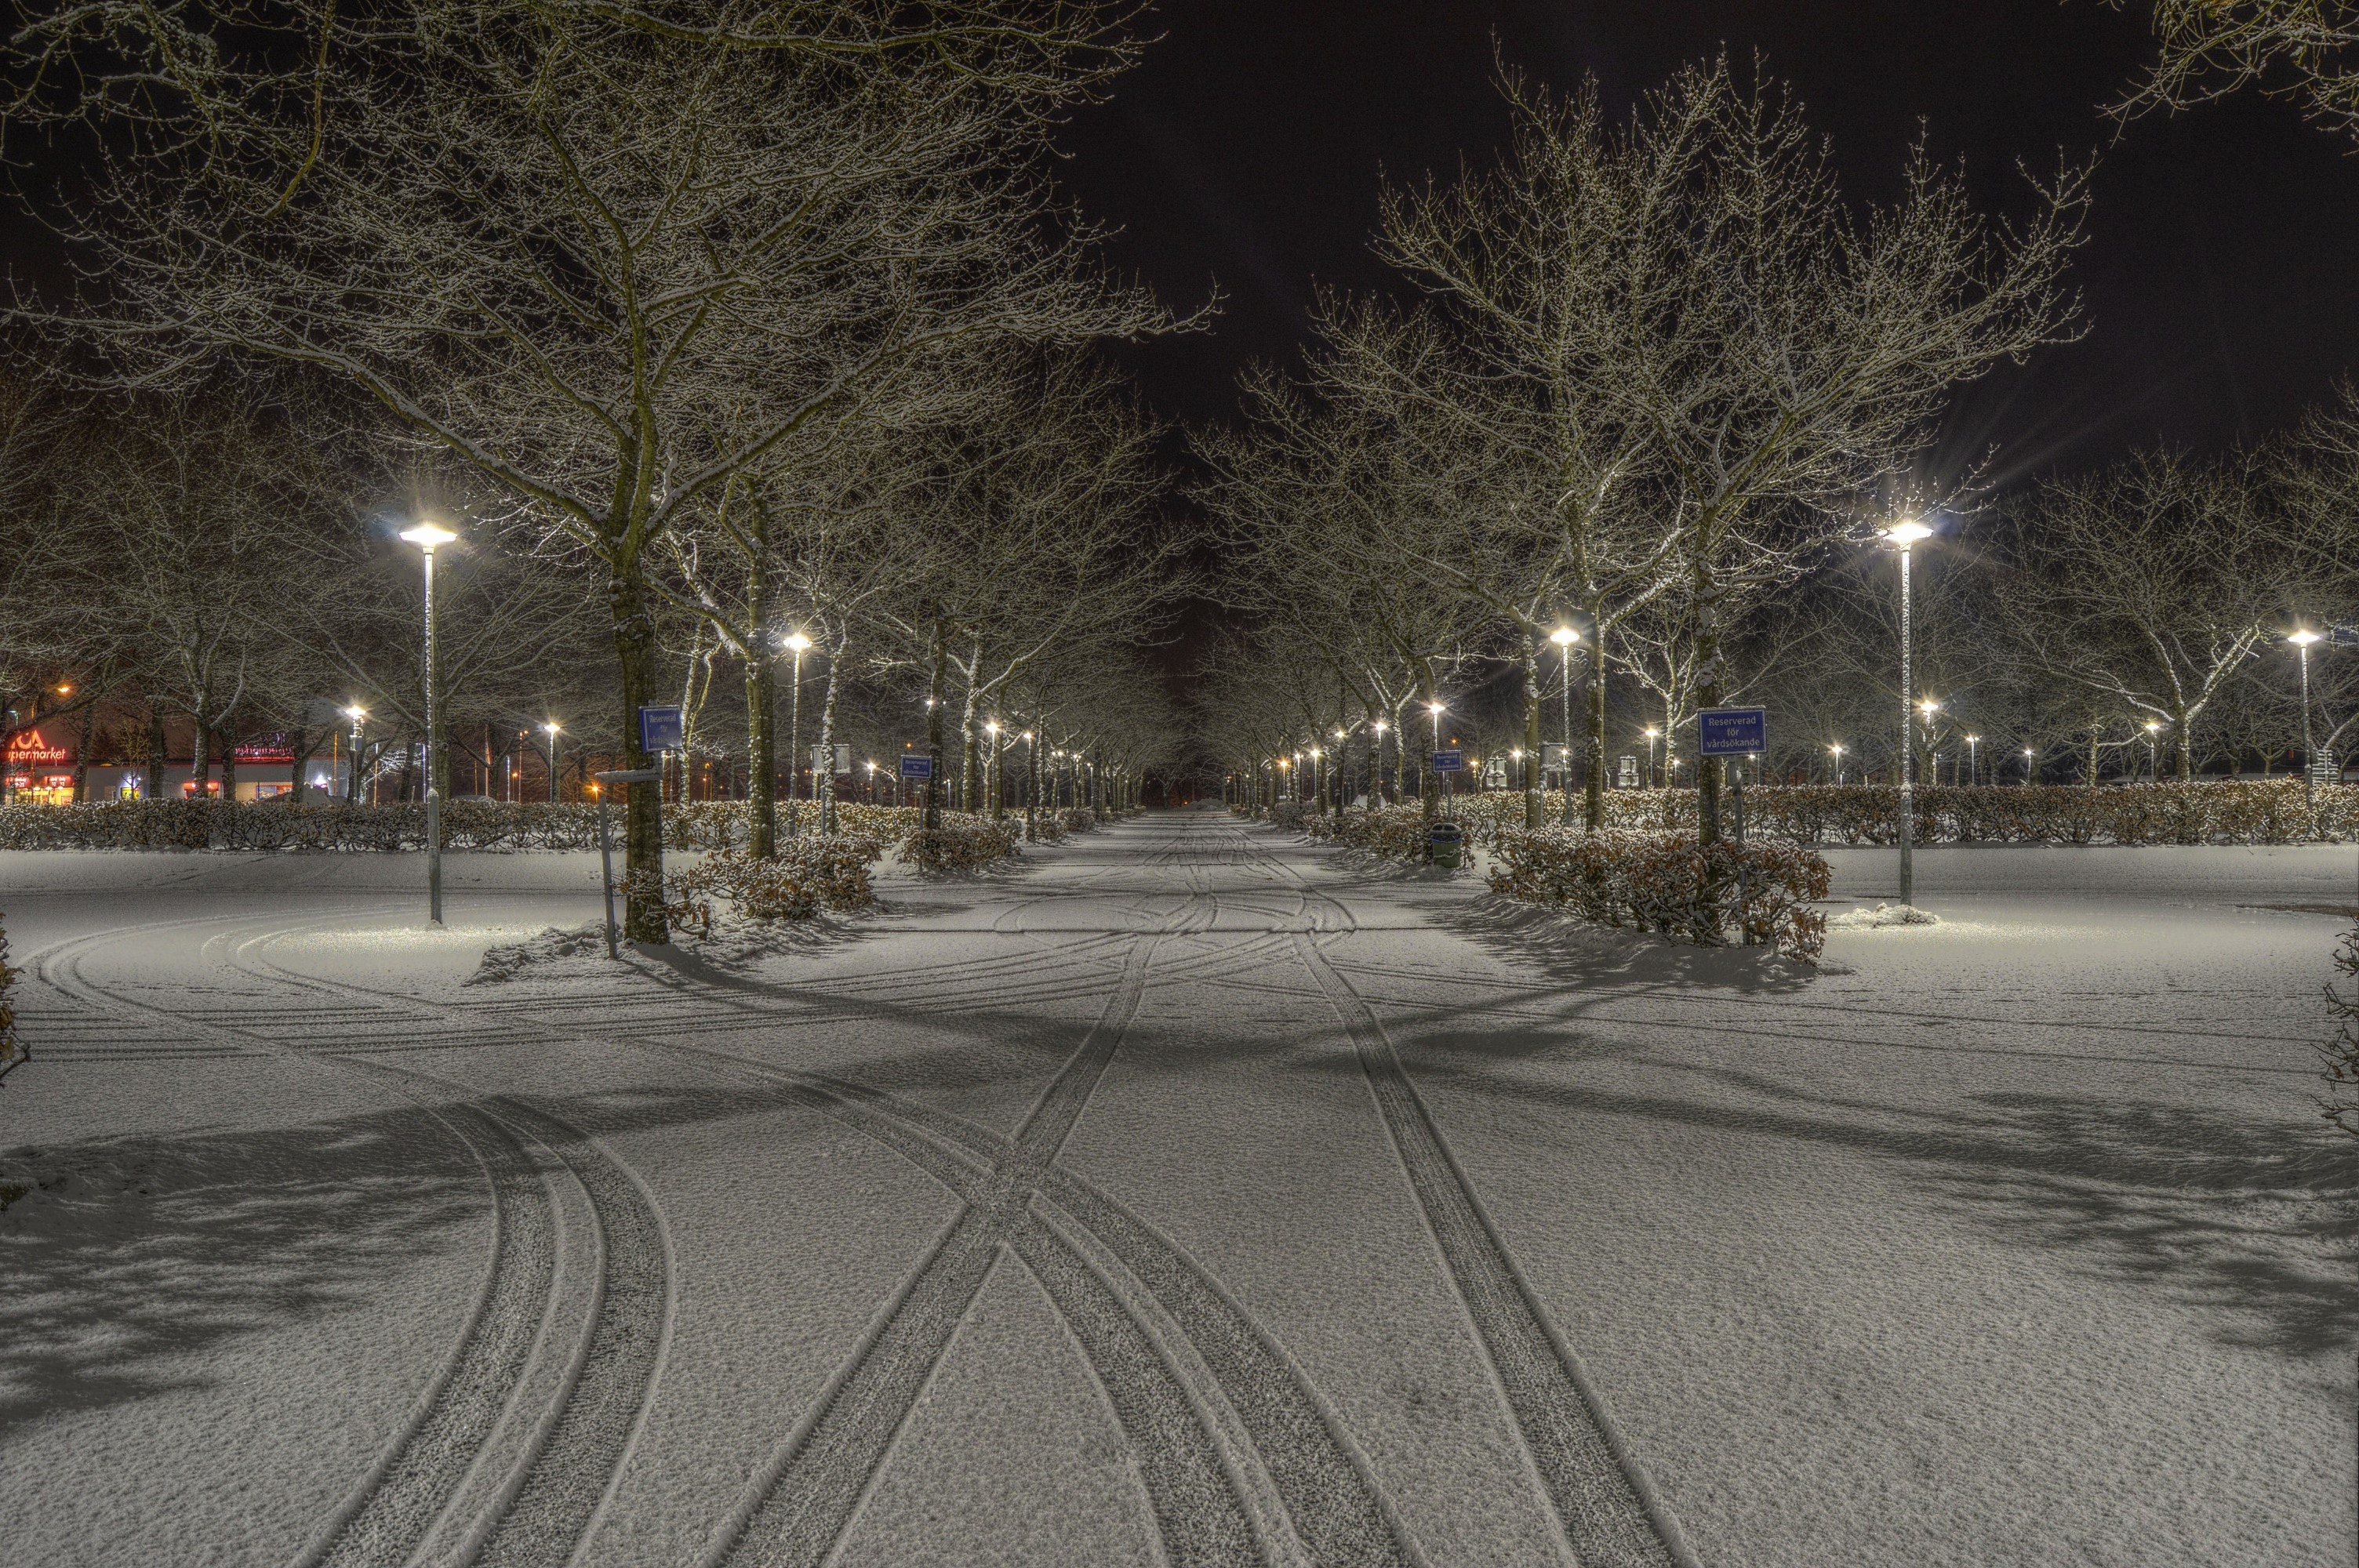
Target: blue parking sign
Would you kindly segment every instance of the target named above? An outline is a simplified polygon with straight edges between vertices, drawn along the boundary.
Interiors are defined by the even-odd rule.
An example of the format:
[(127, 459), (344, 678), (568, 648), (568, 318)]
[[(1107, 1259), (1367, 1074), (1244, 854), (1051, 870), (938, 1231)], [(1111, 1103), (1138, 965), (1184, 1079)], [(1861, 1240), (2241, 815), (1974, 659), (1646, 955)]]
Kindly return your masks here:
[(1756, 707), (1705, 709), (1698, 715), (1701, 756), (1713, 757), (1761, 755), (1766, 752), (1766, 708)]
[(651, 752), (680, 749), (683, 727), (681, 708), (676, 706), (665, 707), (643, 707), (638, 709), (641, 750)]
[(933, 773), (933, 759), (929, 755), (914, 755), (905, 754), (899, 758), (899, 777), (911, 780), (930, 780)]
[(1464, 764), (1462, 752), (1456, 750), (1435, 750), (1431, 755), (1431, 766), (1436, 773), (1451, 773), (1463, 770)]

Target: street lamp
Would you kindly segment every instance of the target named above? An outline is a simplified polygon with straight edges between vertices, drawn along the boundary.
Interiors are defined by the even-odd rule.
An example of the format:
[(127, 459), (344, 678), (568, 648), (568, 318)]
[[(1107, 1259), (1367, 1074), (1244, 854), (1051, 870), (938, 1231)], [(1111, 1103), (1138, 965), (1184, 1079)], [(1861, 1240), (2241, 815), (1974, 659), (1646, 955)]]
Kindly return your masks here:
[(2308, 655), (2310, 646), (2321, 640), (2321, 635), (2305, 628), (2288, 635), (2287, 641), (2297, 647), (2300, 666), (2300, 706), (2303, 746), (2305, 811), (2315, 828), (2315, 777), (2308, 664)]
[(1902, 747), (1899, 762), (1899, 900), (1904, 906), (1913, 904), (1913, 780), (1911, 591), (1911, 546), (1932, 536), (1934, 531), (1912, 518), (1881, 531), (1884, 538), (1898, 549), (1900, 568), (1900, 702)]
[[(1439, 719), (1445, 710), (1445, 705), (1437, 699), (1427, 704), (1432, 726), (1432, 744), (1429, 755), (1429, 766), (1430, 770), (1431, 751), (1439, 751)], [(1431, 770), (1435, 778), (1438, 793), (1443, 784), (1439, 770)]]
[(1381, 809), (1386, 804), (1383, 792), (1383, 743), (1387, 726), (1385, 720), (1378, 719), (1370, 722), (1373, 734), (1370, 778), (1370, 794), (1373, 806)]
[[(1657, 779), (1656, 743), (1661, 733), (1658, 727), (1648, 726), (1643, 731), (1647, 743), (1648, 786), (1653, 787)], [(1664, 780), (1666, 786), (1669, 780)]]
[(552, 805), (560, 800), (558, 738), (562, 727), (556, 721), (550, 719), (540, 726), (547, 737), (549, 770), (549, 799)]
[(1968, 734), (1962, 737), (1969, 749), (1969, 776), (1967, 782), (1969, 786), (1978, 785), (1979, 782), (1978, 757), (1978, 735)]
[(1836, 774), (1835, 784), (1839, 786), (1843, 784), (1843, 775), (1841, 759), (1844, 752), (1845, 748), (1840, 744), (1831, 744), (1828, 749), (1834, 761)]
[(2159, 721), (2148, 720), (2144, 725), (2149, 745), (2149, 784), (2158, 784), (2158, 766), (2157, 746), (2157, 735), (2160, 726)]
[(1560, 626), (1550, 633), (1550, 641), (1560, 647), (1562, 685), (1561, 703), (1562, 750), (1560, 755), (1560, 782), (1565, 795), (1564, 822), (1570, 827), (1573, 818), (1570, 762), (1571, 754), (1571, 730), (1570, 713), (1570, 659), (1573, 644), (1578, 641), (1579, 632), (1568, 626)]
[(347, 800), (357, 805), (359, 793), (362, 737), (362, 728), (367, 717), (367, 710), (355, 703), (342, 709), (342, 714), (350, 720), (352, 728), (351, 736), (350, 772), (347, 778)]
[(440, 820), (440, 793), (435, 772), (440, 749), (438, 742), (439, 713), (436, 680), (435, 552), (439, 546), (455, 542), (457, 535), (434, 524), (423, 524), (401, 533), (398, 537), (421, 548), (423, 559), (424, 605), (422, 681), (426, 723), (424, 761), (429, 923), (438, 928), (442, 923)]
[(797, 805), (800, 766), (799, 729), (800, 666), (803, 654), (812, 646), (812, 641), (799, 630), (781, 638), (781, 644), (792, 654), (792, 690), (790, 697), (790, 760), (788, 837), (796, 837), (799, 829)]
[(2026, 747), (2022, 753), (2026, 760), (2027, 773), (2026, 778), (2026, 787), (2030, 787), (2036, 781), (2036, 749)]
[(986, 782), (983, 805), (986, 815), (997, 816), (1002, 787), (998, 769), (998, 738), (1002, 727), (995, 719), (985, 721), (986, 743), (989, 755), (989, 776)]

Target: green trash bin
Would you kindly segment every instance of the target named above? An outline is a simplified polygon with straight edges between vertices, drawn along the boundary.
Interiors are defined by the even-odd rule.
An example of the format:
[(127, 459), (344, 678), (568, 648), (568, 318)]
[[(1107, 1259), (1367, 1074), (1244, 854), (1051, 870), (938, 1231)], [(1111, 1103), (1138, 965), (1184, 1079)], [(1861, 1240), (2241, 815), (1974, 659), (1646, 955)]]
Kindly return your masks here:
[(1463, 831), (1454, 821), (1438, 820), (1429, 827), (1427, 834), (1427, 860), (1430, 865), (1454, 870), (1461, 865), (1463, 852)]

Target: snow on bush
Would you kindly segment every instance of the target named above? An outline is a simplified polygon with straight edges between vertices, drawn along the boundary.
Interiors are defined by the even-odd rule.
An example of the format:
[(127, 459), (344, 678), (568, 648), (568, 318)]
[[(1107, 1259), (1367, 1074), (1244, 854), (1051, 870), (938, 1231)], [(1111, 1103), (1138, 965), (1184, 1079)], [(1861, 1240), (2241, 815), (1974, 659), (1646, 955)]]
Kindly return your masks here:
[(1037, 815), (1027, 829), (1027, 838), (1033, 842), (1060, 842), (1068, 835), (1065, 828), (1055, 813), (1043, 813)]
[(1832, 917), (1828, 924), (1832, 928), (1851, 929), (1874, 929), (1909, 925), (1930, 925), (1939, 924), (1939, 916), (1911, 905), (1879, 903), (1873, 910), (1856, 909)]
[(978, 872), (1020, 853), (1020, 827), (1012, 820), (944, 815), (940, 828), (912, 831), (897, 847), (902, 863), (920, 871), (931, 874), (955, 874)]
[(10, 995), (17, 972), (7, 964), (8, 946), (4, 925), (0, 926), (0, 1079), (4, 1077), (25, 1059), (27, 1053), (17, 1033)]
[(1290, 831), (1302, 831), (1306, 824), (1306, 818), (1315, 816), (1317, 813), (1302, 802), (1282, 801), (1270, 807), (1269, 821), (1279, 828)]
[[(2331, 1015), (2338, 1022), (2334, 1038), (2320, 1048), (2331, 1095), (2321, 1104), (2324, 1117), (2342, 1131), (2359, 1138), (2359, 984), (2347, 990), (2330, 983), (2325, 991)], [(2347, 979), (2359, 979), (2359, 926), (2354, 926), (2338, 944), (2333, 959), (2336, 968)], [(5, 947), (0, 946), (0, 957), (5, 957)]]
[(1491, 876), (1492, 890), (1506, 897), (1571, 910), (1582, 919), (1704, 945), (1721, 945), (1732, 928), (1756, 945), (1770, 945), (1786, 956), (1814, 959), (1823, 947), (1826, 918), (1810, 906), (1827, 894), (1831, 871), (1821, 856), (1793, 845), (1753, 843), (1742, 848), (1725, 840), (1703, 849), (1684, 833), (1586, 833), (1560, 828), (1493, 830), (1488, 846), (1498, 862)]
[(841, 837), (800, 837), (781, 842), (773, 859), (756, 859), (729, 849), (711, 850), (701, 863), (670, 878), (664, 903), (672, 927), (709, 938), (715, 916), (713, 900), (721, 900), (739, 916), (762, 924), (809, 919), (823, 909), (854, 910), (871, 907), (875, 900), (866, 868), (871, 857), (857, 841)]
[(1057, 815), (1063, 831), (1070, 834), (1092, 831), (1098, 826), (1098, 815), (1090, 807), (1064, 807)]
[(1423, 856), (1426, 827), (1420, 808), (1412, 805), (1347, 812), (1339, 822), (1321, 817), (1310, 831), (1313, 838), (1330, 838), (1344, 847), (1387, 859), (1415, 859)]
[[(2071, 844), (2287, 844), (2311, 838), (2299, 777), (2119, 786), (1921, 787), (1914, 791), (1916, 843), (2032, 842)], [(1881, 785), (1772, 785), (1745, 791), (1747, 837), (1799, 843), (1889, 844), (1897, 839), (1897, 792)], [(1603, 827), (1614, 831), (1693, 831), (1698, 818), (1694, 790), (1608, 790)], [(1493, 831), (1523, 829), (1525, 802), (1520, 793), (1500, 791), (1457, 797), (1451, 810), (1474, 842), (1486, 843)], [(2359, 786), (2328, 785), (2317, 791), (2317, 838), (2359, 838)], [(1549, 824), (1563, 822), (1564, 796), (1551, 792), (1543, 802)], [(1723, 795), (1723, 821), (1731, 801)]]

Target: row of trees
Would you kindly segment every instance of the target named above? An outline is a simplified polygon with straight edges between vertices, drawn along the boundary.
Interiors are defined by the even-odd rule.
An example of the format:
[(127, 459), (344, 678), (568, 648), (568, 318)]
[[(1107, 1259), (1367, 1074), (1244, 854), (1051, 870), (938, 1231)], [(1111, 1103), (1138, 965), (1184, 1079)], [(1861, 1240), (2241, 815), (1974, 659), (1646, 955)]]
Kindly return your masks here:
[[(1506, 75), (1516, 135), (1498, 167), (1389, 193), (1377, 242), (1410, 302), (1326, 296), (1305, 373), (1249, 376), (1247, 422), (1201, 443), (1212, 477), (1202, 492), (1238, 562), (1226, 590), (1256, 629), (1228, 652), (1206, 703), (1215, 749), (1234, 773), (1311, 746), (1350, 748), (1356, 775), (1382, 734), (1397, 737), (1395, 789), (1438, 730), (1519, 755), (1529, 824), (1542, 817), (1540, 760), (1575, 702), (1586, 822), (1602, 822), (1607, 758), (1665, 749), (1701, 787), (1704, 837), (1716, 834), (1723, 765), (1690, 753), (1699, 708), (1767, 701), (1776, 773), (1891, 771), (1901, 745), (1897, 576), (1879, 527), (1922, 517), (1940, 534), (1918, 550), (1916, 611), (1917, 768), (1996, 777), (2000, 759), (2090, 779), (2158, 743), (2181, 778), (2213, 762), (2273, 761), (2303, 736), (2288, 631), (2359, 616), (2359, 566), (2343, 542), (2359, 494), (2359, 401), (2349, 395), (2283, 440), (2213, 461), (2154, 449), (2099, 472), (1990, 495), (1973, 473), (1940, 485), (1921, 477), (1948, 390), (2077, 329), (2065, 273), (2086, 202), (2077, 170), (2033, 186), (2027, 214), (1999, 223), (1976, 211), (1958, 178), (1910, 154), (1897, 200), (1864, 210), (1843, 200), (1800, 114), (1774, 84), (1746, 85), (1724, 63), (1687, 70), (1622, 124), (1609, 124), (1591, 90), (1560, 100)], [(2315, 671), (2327, 744), (2359, 718), (2359, 672), (2321, 658)]]
[[(969, 0), (917, 7), (864, 0), (339, 8), (333, 0), (223, 0), (168, 9), (107, 0), (37, 18), (12, 41), (11, 150), (39, 140), (55, 179), (31, 204), (61, 234), (83, 287), (26, 315), (86, 380), (139, 396), (96, 416), (118, 434), (169, 412), (171, 460), (284, 485), (278, 460), (318, 436), (320, 410), (376, 454), (357, 493), (456, 521), (486, 568), (477, 586), (481, 701), (513, 708), (503, 681), (549, 682), (596, 628), (614, 755), (643, 767), (636, 711), (680, 698), (700, 713), (717, 668), (740, 671), (759, 853), (773, 834), (778, 640), (799, 631), (828, 655), (817, 735), (830, 736), (852, 681), (878, 669), (910, 674), (930, 701), (929, 745), (941, 755), (952, 732), (971, 786), (982, 724), (996, 710), (1102, 749), (1170, 731), (1103, 699), (1109, 680), (1143, 694), (1126, 659), (1179, 586), (1136, 524), (1155, 493), (1154, 432), (1088, 357), (1088, 344), (1185, 325), (1094, 263), (1092, 233), (1060, 208), (1046, 173), (1048, 127), (1133, 59), (1132, 5)], [(399, 571), (341, 507), (312, 505), (321, 538), (294, 542), (290, 506), (165, 520), (208, 571), (263, 583), (308, 552)], [(228, 644), (175, 693), (199, 729), (214, 728), (273, 684)], [(660, 941), (660, 841), (652, 795), (636, 791), (626, 818), (633, 936)], [(309, 617), (310, 579), (283, 578), (250, 619), (205, 590), (197, 632)], [(71, 535), (41, 570), (84, 591), (116, 565)], [(371, 689), (397, 707), (410, 688), (375, 659)], [(274, 367), (299, 375), (295, 391), (254, 394)], [(327, 595), (318, 618), (349, 628), (345, 604)], [(252, 573), (221, 559), (251, 548)]]

